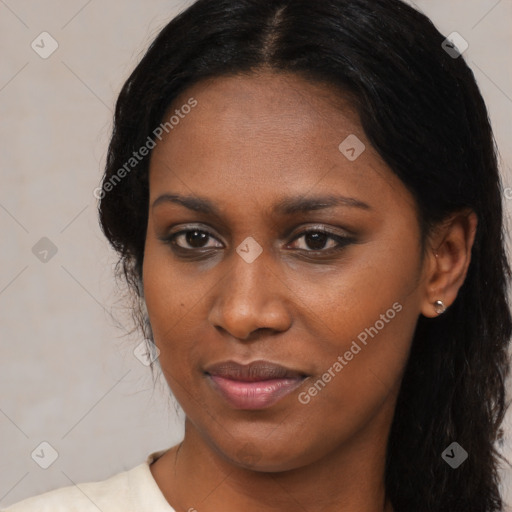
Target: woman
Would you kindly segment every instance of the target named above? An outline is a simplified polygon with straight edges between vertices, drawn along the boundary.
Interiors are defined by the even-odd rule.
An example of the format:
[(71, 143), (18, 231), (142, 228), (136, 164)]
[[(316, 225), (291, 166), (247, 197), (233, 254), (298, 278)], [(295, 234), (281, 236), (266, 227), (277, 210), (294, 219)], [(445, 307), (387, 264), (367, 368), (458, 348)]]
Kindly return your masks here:
[(123, 88), (119, 98), (103, 184), (97, 192), (102, 229), (120, 256), (120, 267), (138, 299), (140, 324), (168, 384), (186, 414), (184, 441), (175, 447), (150, 455), (145, 464), (104, 481), (56, 490), (17, 504), (8, 511), (73, 510), (229, 511), (486, 512), (502, 510), (497, 470), (499, 455), (496, 447), (505, 410), (504, 381), (508, 373), (507, 349), (512, 325), (506, 294), (510, 270), (504, 251), (500, 177), (486, 107), (458, 46), (441, 35), (426, 17), (398, 0), (199, 0), (164, 28)]

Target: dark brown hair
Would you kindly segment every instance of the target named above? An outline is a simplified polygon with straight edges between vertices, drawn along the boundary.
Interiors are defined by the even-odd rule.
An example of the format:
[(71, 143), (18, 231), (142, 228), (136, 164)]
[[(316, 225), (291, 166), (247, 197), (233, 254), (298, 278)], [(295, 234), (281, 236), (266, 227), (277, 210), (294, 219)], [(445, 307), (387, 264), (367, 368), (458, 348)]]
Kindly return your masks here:
[[(454, 58), (441, 47), (445, 39), (428, 18), (399, 0), (199, 0), (164, 27), (125, 84), (118, 98), (99, 208), (102, 229), (120, 256), (120, 267), (137, 296), (142, 298), (142, 268), (148, 211), (148, 156), (107, 190), (106, 186), (133, 155), (153, 134), (173, 100), (188, 87), (206, 78), (252, 72), (263, 66), (330, 84), (342, 91), (349, 91), (355, 102), (365, 133), (377, 151), (416, 198), (423, 241), (434, 225), (452, 213), (467, 207), (477, 213), (479, 223), (468, 274), (454, 304), (442, 316), (430, 319), (420, 315), (398, 400), (387, 451), (386, 488), (396, 512), (489, 512), (501, 510), (502, 503), (499, 491), (497, 443), (506, 407), (504, 382), (509, 370), (507, 351), (512, 325), (506, 294), (511, 271), (504, 251), (502, 197), (494, 140), (485, 105), (473, 75), (462, 56)], [(452, 442), (458, 442), (470, 455), (455, 471), (440, 456)]]

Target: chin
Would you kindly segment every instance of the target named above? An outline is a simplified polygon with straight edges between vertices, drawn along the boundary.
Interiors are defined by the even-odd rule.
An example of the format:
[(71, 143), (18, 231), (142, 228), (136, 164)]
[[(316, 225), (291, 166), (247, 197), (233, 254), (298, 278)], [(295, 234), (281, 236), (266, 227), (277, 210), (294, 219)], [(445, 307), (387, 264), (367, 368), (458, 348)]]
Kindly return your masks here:
[[(275, 447), (263, 439), (259, 442), (250, 442), (240, 443), (240, 447), (233, 452), (233, 443), (230, 443), (228, 450), (221, 450), (222, 456), (232, 464), (242, 469), (263, 473), (267, 472), (271, 473), (275, 473), (293, 470), (314, 462), (314, 457), (308, 458), (303, 447), (296, 443), (292, 446), (281, 444)], [(293, 452), (297, 449), (297, 453)]]

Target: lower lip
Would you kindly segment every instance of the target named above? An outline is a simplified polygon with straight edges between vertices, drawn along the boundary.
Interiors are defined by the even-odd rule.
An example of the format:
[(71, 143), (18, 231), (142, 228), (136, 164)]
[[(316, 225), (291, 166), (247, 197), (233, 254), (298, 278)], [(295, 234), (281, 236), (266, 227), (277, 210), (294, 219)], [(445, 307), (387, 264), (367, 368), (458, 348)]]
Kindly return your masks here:
[(253, 410), (268, 408), (287, 395), (291, 393), (301, 385), (305, 378), (274, 379), (270, 380), (253, 382), (244, 382), (213, 375), (208, 375), (209, 379), (212, 384), (214, 389), (219, 392), (234, 408)]

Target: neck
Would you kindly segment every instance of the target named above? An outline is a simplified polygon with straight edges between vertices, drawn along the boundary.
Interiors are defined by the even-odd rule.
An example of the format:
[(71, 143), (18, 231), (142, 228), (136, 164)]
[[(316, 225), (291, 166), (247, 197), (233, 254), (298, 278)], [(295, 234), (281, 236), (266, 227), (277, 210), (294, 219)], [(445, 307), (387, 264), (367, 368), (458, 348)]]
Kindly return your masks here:
[[(170, 450), (151, 466), (152, 473), (167, 500), (177, 510), (205, 512), (233, 512), (241, 510), (248, 512), (299, 510), (330, 512), (394, 512), (386, 497), (384, 479), (386, 446), (390, 422), (389, 414), (384, 413), (381, 418), (371, 420), (371, 429), (359, 432), (357, 436), (321, 458), (313, 459), (309, 464), (284, 471), (257, 471), (242, 468), (205, 442), (203, 438), (190, 421), (186, 420), (184, 442)], [(388, 428), (383, 430), (381, 422), (385, 422)]]

